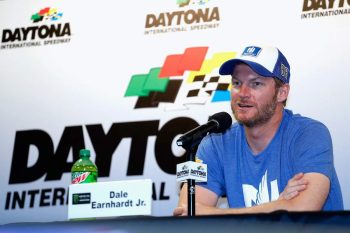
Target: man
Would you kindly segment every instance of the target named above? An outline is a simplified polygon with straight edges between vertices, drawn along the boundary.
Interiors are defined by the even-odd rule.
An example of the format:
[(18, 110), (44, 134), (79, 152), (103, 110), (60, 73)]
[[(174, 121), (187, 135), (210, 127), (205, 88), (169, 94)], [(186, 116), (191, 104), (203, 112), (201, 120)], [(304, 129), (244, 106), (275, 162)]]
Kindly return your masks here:
[[(318, 121), (295, 114), (291, 111), (284, 108), (289, 92), (290, 67), (288, 61), (277, 48), (249, 46), (244, 49), (237, 58), (225, 62), (220, 68), (219, 73), (223, 75), (232, 75), (231, 107), (237, 122), (224, 132), (219, 134), (211, 134), (203, 139), (196, 154), (208, 167), (208, 183), (196, 185), (196, 214), (224, 214), (270, 212), (278, 210), (297, 211), (342, 210), (343, 205), (340, 187), (334, 166), (331, 136), (327, 128)], [(178, 207), (174, 211), (174, 215), (187, 215), (187, 190), (186, 185), (181, 190)], [(215, 207), (220, 196), (227, 196), (228, 203), (230, 208), (222, 209)]]

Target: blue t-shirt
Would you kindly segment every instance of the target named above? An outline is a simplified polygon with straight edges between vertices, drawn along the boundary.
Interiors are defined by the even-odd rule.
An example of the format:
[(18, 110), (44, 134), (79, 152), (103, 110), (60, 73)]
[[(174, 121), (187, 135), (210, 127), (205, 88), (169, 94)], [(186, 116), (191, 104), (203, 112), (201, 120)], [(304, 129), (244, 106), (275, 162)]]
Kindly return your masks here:
[(293, 113), (289, 110), (284, 110), (282, 121), (274, 137), (266, 148), (257, 155), (253, 154), (247, 143), (244, 129), (241, 124), (236, 123), (223, 133), (209, 135), (203, 139), (197, 151), (197, 155), (208, 167), (208, 183), (199, 184), (214, 192), (219, 196), (227, 196), (228, 203), (231, 208), (235, 208), (248, 207), (276, 200), (287, 185), (289, 179), (299, 172), (307, 173), (314, 172), (323, 174), (329, 178), (330, 182), (330, 192), (322, 210), (343, 210), (343, 204), (341, 190), (333, 162), (333, 153), (331, 137), (329, 132), (325, 125), (317, 121)]

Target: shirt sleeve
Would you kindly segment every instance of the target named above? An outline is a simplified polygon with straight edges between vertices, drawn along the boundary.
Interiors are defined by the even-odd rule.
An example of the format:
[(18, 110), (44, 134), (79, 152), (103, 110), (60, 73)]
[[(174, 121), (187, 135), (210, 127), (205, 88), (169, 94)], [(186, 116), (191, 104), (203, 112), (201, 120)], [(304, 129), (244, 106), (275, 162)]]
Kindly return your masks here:
[(312, 123), (299, 130), (295, 139), (294, 148), (290, 148), (295, 151), (292, 153), (294, 162), (294, 167), (295, 173), (303, 172), (304, 173), (314, 172), (323, 174), (327, 176), (330, 180), (332, 179), (333, 163), (333, 152), (331, 136), (326, 126), (319, 122), (312, 122)]
[(208, 189), (216, 193), (220, 197), (226, 194), (225, 191), (225, 183), (224, 179), (222, 163), (221, 162), (222, 158), (220, 158), (214, 142), (213, 135), (209, 135), (203, 139), (198, 148), (197, 153), (198, 158), (205, 164), (207, 164), (207, 170), (208, 168), (207, 177), (207, 183), (199, 183), (199, 185)]

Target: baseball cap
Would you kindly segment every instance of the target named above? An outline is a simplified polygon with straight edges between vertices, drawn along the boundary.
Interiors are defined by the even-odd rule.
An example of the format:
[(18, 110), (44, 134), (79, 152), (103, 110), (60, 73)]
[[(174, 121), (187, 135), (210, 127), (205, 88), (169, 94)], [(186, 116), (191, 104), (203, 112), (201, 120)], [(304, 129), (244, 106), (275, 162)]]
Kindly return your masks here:
[(280, 80), (284, 83), (289, 83), (290, 75), (290, 67), (288, 61), (279, 49), (275, 47), (265, 46), (249, 46), (244, 48), (242, 52), (236, 57), (223, 63), (218, 71), (222, 75), (231, 75), (233, 72), (236, 65), (240, 63), (244, 63), (260, 75), (266, 77), (272, 77), (276, 78)]

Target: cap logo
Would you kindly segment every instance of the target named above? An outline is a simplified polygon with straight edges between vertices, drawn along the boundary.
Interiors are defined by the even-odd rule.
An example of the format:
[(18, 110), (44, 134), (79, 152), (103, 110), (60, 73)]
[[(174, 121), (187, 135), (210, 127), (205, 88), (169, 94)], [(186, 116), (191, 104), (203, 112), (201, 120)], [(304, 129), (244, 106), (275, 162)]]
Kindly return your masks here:
[(281, 65), (281, 76), (285, 78), (286, 79), (287, 79), (289, 71), (288, 67), (286, 67), (282, 62)]
[(258, 56), (261, 51), (261, 48), (260, 47), (250, 46), (248, 47), (246, 47), (243, 52), (242, 55), (243, 56), (250, 56), (254, 57)]

